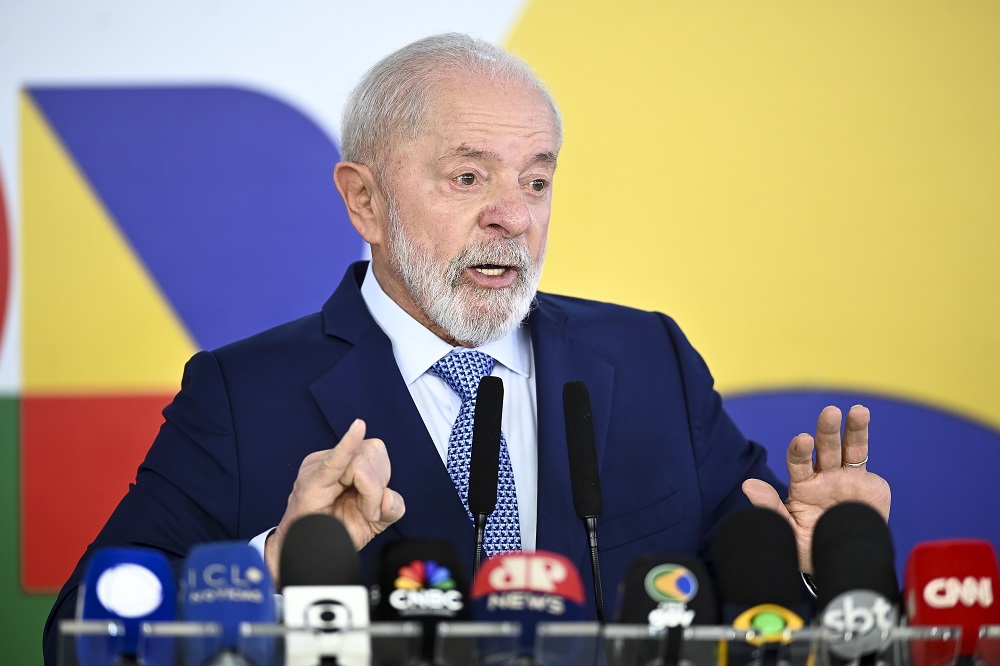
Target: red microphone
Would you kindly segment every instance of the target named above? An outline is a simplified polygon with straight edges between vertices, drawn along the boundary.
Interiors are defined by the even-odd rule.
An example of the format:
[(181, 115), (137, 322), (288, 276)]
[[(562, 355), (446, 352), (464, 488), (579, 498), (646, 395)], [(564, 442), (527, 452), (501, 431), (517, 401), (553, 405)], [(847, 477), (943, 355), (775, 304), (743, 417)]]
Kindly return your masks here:
[[(569, 622), (582, 620), (585, 599), (581, 577), (575, 565), (567, 557), (542, 550), (531, 553), (519, 552), (502, 553), (485, 561), (474, 581), (471, 592), (473, 620), (485, 622), (518, 622), (522, 625), (521, 650), (524, 656), (534, 655), (538, 663), (573, 663), (567, 654), (562, 654), (560, 660), (550, 659), (540, 651), (536, 653), (536, 625), (541, 622)], [(561, 640), (558, 647), (565, 650), (570, 650), (571, 644)], [(485, 664), (490, 658), (481, 658)]]
[[(979, 632), (983, 625), (1000, 623), (1000, 603), (995, 597), (1000, 588), (1000, 575), (995, 551), (987, 540), (957, 539), (921, 543), (916, 545), (909, 557), (906, 568), (904, 592), (910, 626), (960, 626), (962, 631), (960, 656), (970, 656), (974, 653)], [(938, 652), (946, 648), (942, 644), (924, 643), (911, 645), (913, 664), (943, 663)]]

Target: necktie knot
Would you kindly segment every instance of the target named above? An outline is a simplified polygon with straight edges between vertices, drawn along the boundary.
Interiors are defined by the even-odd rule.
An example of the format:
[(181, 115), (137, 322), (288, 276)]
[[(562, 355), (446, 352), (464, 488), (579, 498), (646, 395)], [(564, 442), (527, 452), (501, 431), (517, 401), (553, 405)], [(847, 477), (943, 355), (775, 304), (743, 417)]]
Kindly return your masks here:
[(482, 378), (491, 374), (495, 365), (495, 359), (487, 354), (476, 350), (471, 350), (450, 353), (439, 360), (431, 367), (431, 371), (440, 377), (459, 395), (464, 403), (475, 399), (479, 384)]

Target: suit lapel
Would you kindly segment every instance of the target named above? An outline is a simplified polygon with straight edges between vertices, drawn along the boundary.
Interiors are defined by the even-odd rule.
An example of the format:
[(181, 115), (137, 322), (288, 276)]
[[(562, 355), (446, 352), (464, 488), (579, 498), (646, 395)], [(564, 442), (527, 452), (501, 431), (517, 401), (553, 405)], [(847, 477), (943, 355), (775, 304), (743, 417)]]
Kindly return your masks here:
[[(467, 530), (466, 544), (473, 542), (473, 529), (452, 483), (395, 363), (390, 341), (370, 316), (357, 287), (364, 274), (364, 263), (358, 271), (352, 271), (324, 307), (325, 326), (328, 335), (341, 338), (352, 345), (338, 362), (311, 385), (310, 390), (324, 416), (339, 439), (355, 419), (361, 417), (367, 424), (367, 437), (383, 439), (392, 466), (390, 487), (400, 493), (411, 510), (391, 528), (404, 538), (456, 538), (455, 529)], [(353, 273), (356, 283), (348, 285)]]
[[(326, 333), (349, 344), (343, 356), (310, 386), (310, 391), (337, 438), (341, 437), (356, 417), (366, 420), (368, 437), (379, 437), (385, 442), (392, 466), (391, 487), (401, 494), (411, 510), (391, 528), (404, 538), (443, 538), (459, 543), (471, 543), (474, 535), (471, 524), (395, 363), (390, 341), (372, 319), (358, 290), (366, 264), (356, 264), (323, 308)], [(572, 381), (585, 381), (590, 392), (599, 464), (603, 460), (610, 417), (614, 368), (594, 351), (564, 333), (565, 312), (542, 293), (529, 319), (535, 365), (538, 424), (538, 513), (536, 543), (538, 549), (562, 553), (582, 567), (586, 553), (586, 540), (582, 522), (574, 518), (562, 402), (563, 384)]]
[(563, 386), (569, 381), (584, 381), (590, 394), (599, 465), (603, 460), (610, 416), (614, 373), (613, 366), (590, 349), (566, 335), (563, 329), (565, 313), (540, 293), (538, 308), (533, 312), (529, 321), (532, 336), (536, 377), (538, 428), (538, 503), (537, 548), (564, 554), (582, 568), (586, 554), (586, 534), (581, 520), (575, 519), (570, 479), (562, 401)]

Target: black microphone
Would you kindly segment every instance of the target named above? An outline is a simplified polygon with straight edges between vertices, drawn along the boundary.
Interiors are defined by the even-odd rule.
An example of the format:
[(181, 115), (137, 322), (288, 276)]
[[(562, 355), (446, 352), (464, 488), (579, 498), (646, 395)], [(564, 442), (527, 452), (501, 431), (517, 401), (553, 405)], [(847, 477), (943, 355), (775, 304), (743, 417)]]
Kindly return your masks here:
[(651, 630), (663, 631), (660, 640), (653, 644), (646, 641), (629, 641), (611, 647), (619, 652), (618, 663), (676, 665), (712, 663), (716, 661), (715, 644), (684, 642), (684, 629), (693, 625), (715, 625), (718, 621), (718, 608), (712, 582), (703, 563), (695, 557), (681, 555), (644, 556), (631, 563), (620, 586), (617, 620), (622, 623), (647, 625)]
[(564, 414), (573, 500), (576, 513), (583, 520), (588, 540), (594, 583), (594, 591), (598, 621), (603, 625), (606, 621), (604, 611), (603, 595), (598, 555), (597, 526), (603, 504), (590, 398), (585, 382), (577, 381), (564, 384), (563, 396)]
[(376, 565), (375, 582), (372, 588), (373, 620), (394, 622), (417, 621), (423, 625), (423, 657), (427, 664), (433, 663), (437, 625), (441, 622), (461, 621), (470, 619), (469, 587), (457, 553), (451, 543), (443, 540), (425, 539), (390, 543), (382, 550)]
[(487, 518), (496, 510), (501, 441), (501, 427), (504, 390), (502, 380), (494, 376), (486, 376), (481, 379), (477, 390), (469, 473), (468, 506), (475, 523), (475, 545), (473, 571), (474, 576), (478, 573), (482, 559)]
[(817, 520), (812, 543), (813, 577), (816, 582), (820, 624), (832, 634), (829, 644), (830, 652), (839, 659), (874, 664), (878, 654), (891, 645), (890, 630), (899, 624), (900, 589), (894, 566), (894, 551), (891, 534), (885, 521), (879, 513), (866, 504), (847, 502), (831, 507)]
[(788, 654), (792, 650), (798, 650), (799, 646), (782, 647), (784, 631), (802, 629), (810, 609), (804, 598), (804, 586), (801, 579), (795, 537), (791, 527), (784, 517), (771, 510), (757, 507), (746, 507), (732, 513), (720, 526), (713, 545), (717, 587), (722, 608), (722, 621), (741, 631), (753, 630), (756, 635), (748, 647), (733, 644), (728, 663), (773, 663), (791, 658), (804, 661), (808, 655)]
[(337, 663), (341, 666), (367, 666), (371, 660), (371, 644), (367, 631), (369, 624), (369, 592), (361, 583), (360, 561), (347, 530), (339, 520), (327, 514), (310, 514), (300, 518), (291, 525), (283, 543), (279, 564), (279, 574), (284, 600), (285, 627), (300, 630), (288, 634), (286, 641), (286, 665), (291, 666), (313, 666), (317, 664)]

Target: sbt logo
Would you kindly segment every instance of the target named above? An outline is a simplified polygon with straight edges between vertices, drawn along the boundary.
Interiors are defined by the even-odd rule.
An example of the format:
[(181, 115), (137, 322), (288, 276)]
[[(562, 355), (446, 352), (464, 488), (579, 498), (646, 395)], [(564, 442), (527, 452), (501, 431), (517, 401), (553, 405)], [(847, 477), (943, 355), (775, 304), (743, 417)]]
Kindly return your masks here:
[(883, 596), (867, 590), (860, 590), (839, 595), (830, 602), (822, 616), (822, 626), (835, 633), (830, 639), (830, 648), (833, 653), (844, 658), (853, 659), (882, 650), (890, 644), (889, 631), (898, 624), (899, 614), (898, 609)]
[(955, 607), (960, 603), (969, 608), (977, 604), (987, 609), (993, 604), (994, 598), (991, 579), (987, 577), (977, 578), (970, 576), (963, 579), (955, 577), (942, 577), (931, 580), (924, 588), (923, 595), (925, 602), (931, 607), (937, 609), (946, 609)]

